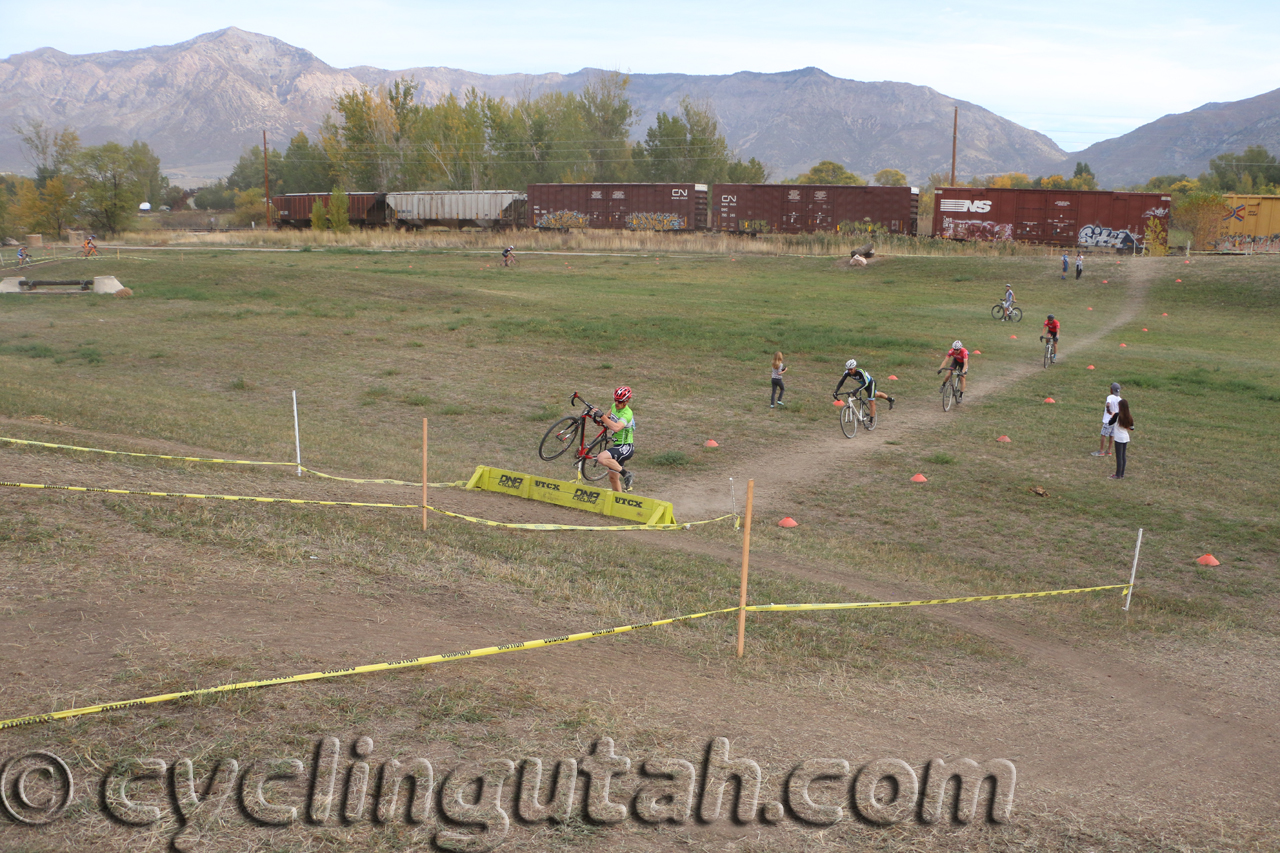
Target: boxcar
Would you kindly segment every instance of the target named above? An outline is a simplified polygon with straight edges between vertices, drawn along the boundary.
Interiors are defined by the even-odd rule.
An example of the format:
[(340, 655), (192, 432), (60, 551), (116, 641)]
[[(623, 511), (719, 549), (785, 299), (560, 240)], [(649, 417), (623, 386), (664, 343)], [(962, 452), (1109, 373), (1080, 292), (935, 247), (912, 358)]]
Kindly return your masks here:
[(526, 194), (505, 190), (487, 191), (428, 191), (387, 193), (386, 201), (398, 226), (419, 228), (432, 225), (456, 228), (470, 227), (487, 228), (511, 228), (523, 225)]
[(528, 223), (531, 228), (550, 229), (584, 228), (624, 230), (673, 231), (707, 230), (708, 226), (708, 188), (706, 184), (661, 184), (618, 183), (614, 184), (532, 184), (528, 186)]
[(1223, 213), (1219, 233), (1213, 244), (1215, 250), (1223, 252), (1258, 253), (1280, 253), (1280, 196), (1271, 196), (1228, 194), (1224, 196), (1226, 208)]
[[(279, 227), (309, 228), (311, 224), (311, 214), (314, 203), (318, 199), (327, 209), (331, 193), (298, 193), (274, 196), (272, 202)], [(348, 192), (348, 222), (359, 227), (374, 227), (388, 224), (389, 210), (386, 203), (386, 193), (372, 192)]]
[(913, 235), (917, 234), (918, 189), (911, 187), (787, 184), (715, 184), (713, 226), (718, 231), (746, 233), (811, 233), (837, 230), (841, 223), (872, 224), (894, 233)]
[(1167, 230), (1172, 197), (1157, 193), (1069, 190), (946, 187), (935, 190), (934, 209), (934, 235), (948, 239), (986, 241), (1021, 241), (1067, 247), (1088, 246), (1130, 251), (1142, 246), (1148, 221), (1154, 217)]

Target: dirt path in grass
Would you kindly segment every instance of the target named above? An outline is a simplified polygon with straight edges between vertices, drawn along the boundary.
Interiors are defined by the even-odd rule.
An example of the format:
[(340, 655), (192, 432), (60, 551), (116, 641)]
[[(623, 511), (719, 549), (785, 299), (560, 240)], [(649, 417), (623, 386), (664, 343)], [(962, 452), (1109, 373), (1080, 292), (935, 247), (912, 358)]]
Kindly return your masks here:
[[(833, 429), (826, 433), (828, 440), (803, 442), (751, 460), (750, 475), (754, 480), (754, 505), (759, 510), (786, 509), (787, 498), (795, 488), (814, 480), (833, 468), (846, 468), (849, 463), (881, 450), (885, 438), (910, 440), (919, 435), (935, 430), (951, 419), (964, 417), (966, 412), (984, 404), (1018, 382), (1046, 370), (1039, 359), (1042, 350), (1038, 343), (1031, 355), (1037, 359), (992, 375), (978, 357), (973, 363), (963, 403), (944, 413), (938, 393), (915, 399), (899, 398), (891, 412), (882, 400), (879, 405), (880, 423), (874, 434), (861, 430), (853, 440), (846, 439)], [(1121, 309), (1096, 331), (1079, 337), (1066, 337), (1060, 342), (1058, 362), (1067, 369), (1076, 357), (1108, 334), (1137, 317), (1155, 271), (1150, 264), (1129, 262), (1126, 269), (1128, 298)], [(670, 485), (663, 496), (674, 504), (676, 519), (698, 519), (721, 514), (726, 504), (724, 474), (684, 478)], [(1010, 330), (1033, 340), (1040, 334), (1042, 320), (1028, 318), (1028, 322), (1010, 326)], [(1099, 402), (1105, 397), (1106, 377), (1099, 376)], [(878, 382), (880, 390), (889, 390), (890, 383)], [(742, 509), (743, 493), (738, 491), (738, 507)]]
[[(844, 694), (745, 679), (725, 660), (692, 661), (623, 636), (467, 664), (506, 672), (578, 697), (620, 709), (643, 724), (676, 728), (689, 739), (722, 735), (796, 759), (836, 756), (856, 762), (884, 756), (1008, 758), (1017, 764), (1020, 784), (1018, 822), (1034, 824), (1053, 812), (1090, 828), (1079, 849), (1155, 849), (1123, 840), (1091, 846), (1091, 839), (1131, 825), (1156, 823), (1155, 836), (1181, 841), (1182, 827), (1274, 821), (1280, 704), (1221, 693), (1175, 667), (1135, 659), (1121, 648), (1093, 649), (1045, 633), (1019, 616), (1033, 603), (939, 607), (925, 612), (961, 632), (986, 638), (1017, 661), (1016, 666), (974, 666), (981, 679), (942, 689), (881, 683), (854, 684)], [(171, 661), (168, 643), (230, 658), (270, 648), (272, 657), (258, 677), (470, 648), (594, 628), (510, 593), (479, 599), (462, 587), (415, 600), (389, 585), (355, 609), (346, 590), (314, 591), (233, 574), (231, 566), (209, 565), (205, 571), (155, 584), (144, 596), (130, 597), (106, 584), (79, 590), (74, 579), (61, 577), (23, 592), (21, 613), (0, 613), (6, 653), (0, 660), (0, 683), (38, 682), (53, 707), (102, 698), (131, 699), (136, 689), (113, 684), (124, 646), (128, 666), (162, 667)], [(93, 485), (176, 492), (255, 494), (266, 484), (280, 486), (267, 494), (322, 499), (414, 503), (412, 490), (190, 468), (129, 468), (86, 455), (8, 452), (2, 448), (6, 480)], [(873, 436), (805, 443), (753, 461), (757, 522), (786, 504), (787, 496), (830, 469), (874, 454), (886, 436), (920, 437), (994, 399), (1011, 385), (1044, 369), (1030, 362), (993, 376), (977, 370), (962, 406), (944, 414), (936, 397), (899, 403)], [(757, 547), (752, 551), (752, 571), (784, 574), (841, 586), (859, 600), (933, 597), (937, 591), (876, 576), (873, 568), (804, 563)], [(446, 510), (511, 521), (593, 523), (598, 517), (497, 495), (439, 490), (431, 502)], [(101, 530), (105, 560), (191, 563), (197, 548)], [(1137, 316), (1153, 273), (1146, 264), (1130, 265), (1126, 306), (1095, 333), (1063, 342), (1064, 367), (1109, 332)], [(723, 475), (688, 478), (669, 491), (679, 518), (703, 518), (723, 511)], [(741, 549), (688, 535), (641, 533), (649, 547), (737, 563)], [(671, 845), (617, 843), (615, 849), (742, 849), (703, 826), (671, 833)], [(49, 424), (75, 445), (124, 446), (109, 437)], [(222, 454), (130, 438), (126, 446), (182, 455)], [(452, 670), (441, 666), (422, 678), (444, 682)], [(32, 493), (6, 489), (0, 499), (18, 501)], [(159, 626), (150, 637), (139, 634), (139, 625)], [(3, 577), (6, 591), (26, 582)]]

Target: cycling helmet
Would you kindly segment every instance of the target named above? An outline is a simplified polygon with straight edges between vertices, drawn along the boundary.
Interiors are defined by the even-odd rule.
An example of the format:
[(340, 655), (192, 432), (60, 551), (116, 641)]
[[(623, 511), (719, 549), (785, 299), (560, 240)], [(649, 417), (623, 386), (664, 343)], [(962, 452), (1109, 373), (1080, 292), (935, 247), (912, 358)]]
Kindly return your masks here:
[(953, 349), (962, 349), (963, 347), (961, 340), (954, 340), (952, 346)]
[(1047, 317), (1048, 320), (1052, 320), (1054, 319), (1054, 315), (1053, 314), (1049, 314)]
[(625, 386), (621, 386), (616, 389), (614, 393), (614, 399), (616, 403), (623, 404), (627, 403), (632, 397), (632, 388)]
[(857, 363), (855, 359), (850, 359), (845, 363), (846, 370), (852, 370), (857, 367)]

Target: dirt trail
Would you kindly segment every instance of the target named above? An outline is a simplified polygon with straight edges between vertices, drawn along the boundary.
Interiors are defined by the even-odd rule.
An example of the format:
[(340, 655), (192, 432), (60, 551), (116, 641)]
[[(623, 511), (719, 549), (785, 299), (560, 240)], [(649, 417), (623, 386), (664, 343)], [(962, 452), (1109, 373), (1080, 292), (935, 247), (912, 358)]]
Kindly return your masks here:
[[(767, 508), (790, 494), (794, 488), (811, 481), (836, 465), (858, 460), (880, 449), (881, 441), (862, 440), (870, 434), (861, 432), (854, 441), (830, 433), (827, 441), (808, 440), (752, 460), (750, 476), (755, 480), (755, 506)], [(891, 431), (895, 437), (911, 438), (921, 433), (936, 429), (948, 419), (955, 418), (1020, 381), (1044, 370), (1039, 363), (1026, 363), (993, 375), (981, 367), (969, 377), (964, 403), (948, 412), (942, 412), (940, 399), (934, 394), (923, 400), (901, 400), (883, 420), (883, 427), (874, 434), (878, 439)], [(1096, 331), (1082, 336), (1064, 338), (1059, 349), (1059, 360), (1066, 365), (1075, 354), (1086, 350), (1110, 332), (1136, 318), (1155, 270), (1148, 264), (1130, 261), (1125, 268), (1129, 298), (1121, 309)], [(670, 484), (664, 497), (673, 502), (677, 519), (706, 517), (723, 512), (726, 505), (724, 474), (691, 478)], [(1042, 321), (1028, 318), (1030, 323), (1010, 327), (1015, 330), (1024, 328), (1029, 336), (1038, 336)]]

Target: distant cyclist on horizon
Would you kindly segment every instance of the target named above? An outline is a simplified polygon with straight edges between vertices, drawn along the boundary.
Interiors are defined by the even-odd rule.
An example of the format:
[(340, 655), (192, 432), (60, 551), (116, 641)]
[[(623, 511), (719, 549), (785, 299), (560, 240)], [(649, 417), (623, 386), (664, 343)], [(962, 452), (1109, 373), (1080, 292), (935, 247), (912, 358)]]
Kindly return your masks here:
[(514, 261), (514, 246), (508, 246), (502, 251), (503, 266), (510, 266)]

